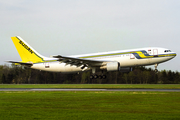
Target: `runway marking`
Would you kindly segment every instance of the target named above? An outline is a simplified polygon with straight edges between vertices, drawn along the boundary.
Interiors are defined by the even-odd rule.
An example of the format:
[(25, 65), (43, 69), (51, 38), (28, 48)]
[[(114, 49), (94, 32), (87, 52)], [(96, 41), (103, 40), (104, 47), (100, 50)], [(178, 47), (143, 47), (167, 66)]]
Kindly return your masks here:
[(127, 89), (129, 88), (125, 89), (126, 88), (120, 89), (78, 89), (78, 88), (76, 89), (72, 88), (74, 89), (70, 89), (62, 88), (64, 89), (59, 88), (61, 89), (55, 88), (0, 88), (0, 91), (152, 91), (167, 92), (180, 92), (180, 89)]

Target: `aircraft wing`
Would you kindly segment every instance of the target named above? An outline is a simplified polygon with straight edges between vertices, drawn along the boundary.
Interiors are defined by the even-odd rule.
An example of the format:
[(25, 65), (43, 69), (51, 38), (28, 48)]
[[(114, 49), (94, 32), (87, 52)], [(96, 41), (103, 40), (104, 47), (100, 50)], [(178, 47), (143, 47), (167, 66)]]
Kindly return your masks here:
[(70, 65), (74, 65), (78, 67), (82, 66), (85, 67), (91, 67), (100, 66), (104, 64), (102, 63), (109, 62), (111, 61), (103, 61), (99, 60), (85, 59), (78, 58), (68, 57), (63, 56), (59, 55), (55, 56), (53, 56), (51, 57), (58, 58), (58, 62), (59, 61), (63, 63), (66, 63), (68, 65), (69, 64)]
[(15, 63), (15, 65), (21, 65), (32, 66), (34, 64), (32, 63), (27, 63), (14, 61), (8, 61), (6, 62)]

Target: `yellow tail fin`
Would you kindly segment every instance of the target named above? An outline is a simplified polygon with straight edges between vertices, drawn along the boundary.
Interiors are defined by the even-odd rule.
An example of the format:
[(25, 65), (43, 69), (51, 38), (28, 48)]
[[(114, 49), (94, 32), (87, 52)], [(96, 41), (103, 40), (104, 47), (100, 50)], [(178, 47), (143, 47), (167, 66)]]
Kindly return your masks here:
[(26, 62), (35, 63), (39, 63), (44, 61), (43, 56), (38, 53), (30, 46), (21, 38), (17, 36), (13, 37), (11, 37), (12, 40), (22, 60), (22, 62), (28, 63)]

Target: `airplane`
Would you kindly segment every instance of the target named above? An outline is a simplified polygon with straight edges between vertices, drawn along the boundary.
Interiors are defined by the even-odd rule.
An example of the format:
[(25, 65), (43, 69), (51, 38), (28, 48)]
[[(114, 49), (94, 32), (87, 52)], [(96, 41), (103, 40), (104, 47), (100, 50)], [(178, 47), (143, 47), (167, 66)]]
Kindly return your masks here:
[(96, 74), (97, 70), (109, 72), (109, 71), (113, 71), (128, 72), (132, 71), (132, 67), (138, 66), (142, 66), (155, 65), (155, 72), (158, 72), (157, 68), (158, 64), (165, 62), (175, 57), (176, 53), (171, 51), (171, 50), (165, 48), (155, 47), (142, 48), (126, 50), (114, 51), (89, 54), (78, 55), (68, 56), (54, 55), (50, 57), (46, 57), (40, 54), (19, 36), (14, 36), (16, 37), (11, 37), (12, 40), (22, 60), (23, 61), (7, 61), (16, 65), (20, 65), (34, 69), (51, 72), (70, 73), (77, 72), (77, 73), (89, 70), (92, 70), (92, 75), (89, 77), (92, 79), (100, 78), (101, 79), (105, 79), (107, 75), (98, 75)]

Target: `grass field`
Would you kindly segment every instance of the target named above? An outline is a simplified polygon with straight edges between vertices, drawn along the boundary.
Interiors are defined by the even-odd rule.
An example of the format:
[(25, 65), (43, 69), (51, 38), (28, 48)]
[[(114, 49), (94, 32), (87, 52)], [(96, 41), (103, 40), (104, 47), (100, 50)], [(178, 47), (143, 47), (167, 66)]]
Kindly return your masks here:
[(100, 88), (98, 89), (103, 88), (112, 88), (116, 89), (125, 88), (149, 88), (154, 89), (152, 88), (157, 89), (180, 89), (180, 84), (0, 84), (0, 88)]
[[(138, 119), (151, 120), (169, 120), (180, 119), (180, 92), (121, 92), (117, 91), (111, 92), (107, 91), (103, 92), (93, 91), (55, 91), (51, 92), (27, 91), (0, 91), (0, 120), (7, 120), (11, 119), (16, 120), (30, 120), (34, 119), (41, 120), (51, 119), (66, 120), (90, 120), (94, 119), (101, 120), (111, 119), (116, 120)], [(116, 89), (125, 88), (140, 88), (163, 89), (180, 89), (180, 84), (18, 84), (1, 84), (0, 88), (112, 88)]]
[(25, 91), (13, 92), (5, 91), (0, 91), (0, 120), (11, 120), (9, 119), (17, 120), (30, 120), (35, 119), (40, 120), (40, 119), (44, 120), (48, 119), (69, 120), (90, 120), (94, 119), (99, 120), (113, 119), (122, 120), (132, 119), (157, 120), (180, 120), (180, 92), (98, 92), (94, 91), (94, 92), (72, 91), (66, 92), (68, 91), (45, 92)]

